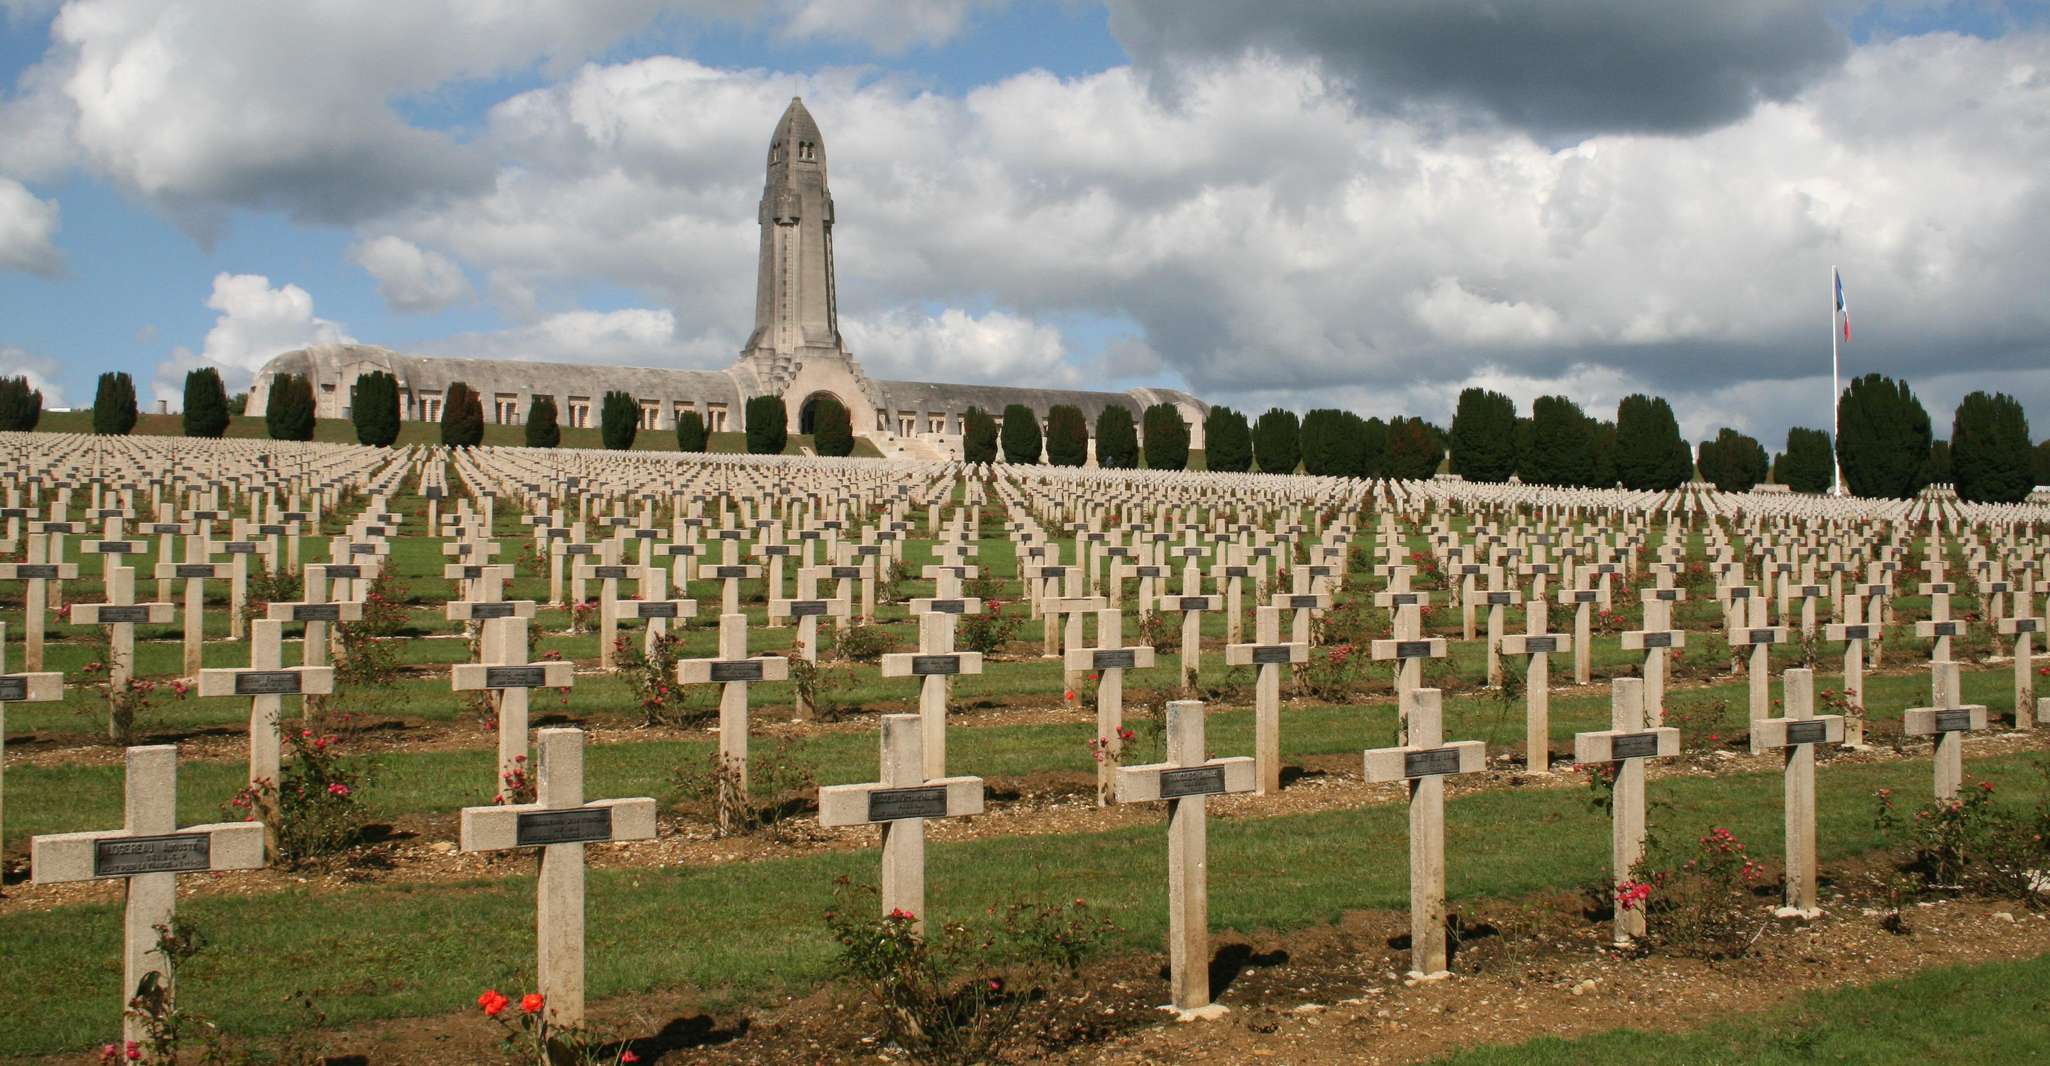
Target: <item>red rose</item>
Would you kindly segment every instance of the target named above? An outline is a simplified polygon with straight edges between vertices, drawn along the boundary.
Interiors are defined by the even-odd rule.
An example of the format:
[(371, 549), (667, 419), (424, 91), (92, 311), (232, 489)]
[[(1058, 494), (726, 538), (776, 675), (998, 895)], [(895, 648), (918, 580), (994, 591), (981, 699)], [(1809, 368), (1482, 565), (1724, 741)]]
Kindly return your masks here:
[(520, 1007), (523, 1013), (534, 1014), (542, 1010), (544, 1003), (544, 997), (538, 993), (527, 993), (521, 1000)]

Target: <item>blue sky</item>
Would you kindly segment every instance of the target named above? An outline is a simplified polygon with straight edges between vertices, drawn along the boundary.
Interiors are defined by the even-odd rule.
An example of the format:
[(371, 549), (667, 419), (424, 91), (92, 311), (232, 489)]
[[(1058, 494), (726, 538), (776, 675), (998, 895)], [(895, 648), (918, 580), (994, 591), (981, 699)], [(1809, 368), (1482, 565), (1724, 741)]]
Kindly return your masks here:
[(147, 396), (207, 363), (240, 382), (278, 350), (345, 338), (409, 351), (681, 366), (724, 366), (750, 326), (759, 151), (788, 96), (803, 93), (829, 142), (845, 332), (877, 376), (1183, 387), (1242, 408), (1335, 406), (1444, 418), (1460, 388), (1479, 383), (1528, 399), (1557, 391), (1601, 412), (1632, 390), (1671, 396), (1691, 436), (1732, 424), (1776, 444), (1788, 425), (1826, 422), (1826, 270), (1843, 266), (1858, 330), (1846, 368), (1908, 375), (1941, 423), (1968, 388), (2013, 391), (2050, 426), (2050, 323), (2027, 279), (2050, 221), (2041, 171), (2050, 89), (2044, 6), (1965, 2), (1660, 4), (1565, 0), (1524, 10), (1456, 0), (1361, 4), (944, 0), (603, 0), (522, 10), (451, 0), (377, 9), (378, 21), (279, 4), (241, 17), (224, 4), (0, 0), (0, 372), (25, 372), (79, 404), (102, 369), (130, 370)]

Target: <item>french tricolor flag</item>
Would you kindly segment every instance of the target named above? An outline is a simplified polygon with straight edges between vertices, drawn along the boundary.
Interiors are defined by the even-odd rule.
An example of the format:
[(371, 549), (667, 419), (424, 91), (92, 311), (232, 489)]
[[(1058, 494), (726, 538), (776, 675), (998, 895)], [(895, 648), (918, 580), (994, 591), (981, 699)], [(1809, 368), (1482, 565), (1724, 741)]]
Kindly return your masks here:
[(1835, 295), (1835, 310), (1841, 317), (1842, 338), (1846, 342), (1851, 341), (1851, 330), (1844, 292), (1844, 288), (1840, 272), (1833, 270)]

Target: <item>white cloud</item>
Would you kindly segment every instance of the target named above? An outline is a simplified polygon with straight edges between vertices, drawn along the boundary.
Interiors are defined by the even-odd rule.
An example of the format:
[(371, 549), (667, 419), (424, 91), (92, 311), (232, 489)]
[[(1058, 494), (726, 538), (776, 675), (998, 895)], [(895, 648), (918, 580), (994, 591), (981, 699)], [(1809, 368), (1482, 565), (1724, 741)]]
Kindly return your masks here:
[(973, 9), (1001, 7), (1006, 0), (784, 0), (780, 5), (781, 35), (792, 38), (849, 39), (859, 41), (886, 55), (898, 54), (916, 46), (934, 46), (946, 43), (962, 31)]
[(458, 266), (445, 256), (395, 236), (387, 235), (356, 243), (349, 251), (350, 259), (377, 279), (380, 296), (395, 311), (415, 313), (438, 311), (469, 299), (472, 295), (470, 284)]
[(59, 226), (59, 206), (57, 201), (42, 201), (17, 182), (0, 177), (0, 270), (14, 270), (46, 276), (56, 276), (64, 272), (64, 259), (53, 242)]
[(176, 403), (182, 401), (184, 375), (191, 369), (210, 365), (220, 370), (227, 387), (233, 392), (247, 386), (254, 372), (279, 353), (311, 345), (349, 343), (355, 340), (337, 323), (315, 316), (312, 295), (293, 283), (273, 288), (267, 276), (223, 273), (215, 276), (206, 306), (218, 314), (198, 353), (179, 346), (157, 369), (153, 382), (154, 397)]
[(581, 310), (551, 314), (533, 323), (498, 332), (461, 334), (423, 347), (430, 353), (460, 357), (669, 366), (705, 353), (676, 339), (676, 318), (669, 310), (634, 308), (603, 312)]
[(844, 341), (868, 374), (877, 378), (968, 383), (1027, 384), (1037, 386), (1073, 385), (1079, 374), (1065, 359), (1066, 351), (1060, 330), (1010, 313), (991, 311), (978, 318), (958, 309), (948, 309), (935, 316), (897, 310), (872, 319), (843, 319), (841, 323)]
[(18, 346), (0, 344), (0, 377), (24, 376), (31, 386), (42, 391), (45, 410), (65, 406), (64, 394), (60, 386), (55, 383), (61, 369), (56, 360), (36, 355)]

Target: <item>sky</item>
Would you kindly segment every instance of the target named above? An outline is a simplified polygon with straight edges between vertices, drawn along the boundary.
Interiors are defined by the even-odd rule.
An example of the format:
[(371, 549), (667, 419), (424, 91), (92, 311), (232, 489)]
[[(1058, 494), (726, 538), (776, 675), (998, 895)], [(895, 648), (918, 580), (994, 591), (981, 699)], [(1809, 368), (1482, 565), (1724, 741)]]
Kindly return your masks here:
[(1731, 425), (1777, 447), (1789, 426), (1829, 424), (1832, 269), (1842, 270), (1852, 324), (1842, 371), (1906, 376), (1945, 435), (1957, 399), (1977, 388), (2015, 394), (2050, 436), (2050, 165), (2050, 0), (1368, 0), (678, 0), (361, 0), (0, 0), (0, 373), (30, 375), (52, 406), (87, 405), (101, 370), (129, 370), (143, 395), (177, 402), (187, 370), (212, 364), (237, 388), (279, 351), (348, 339), (418, 353), (699, 368), (728, 366), (752, 327), (758, 204), (768, 137), (791, 96), (802, 96), (823, 130), (837, 212), (835, 249), (845, 342), (873, 377), (1104, 388), (1167, 385), (1249, 412), (1329, 406), (1446, 421), (1462, 388), (1482, 384), (1518, 400), (1563, 393), (1603, 417), (1633, 391), (1667, 396), (1692, 440)]

